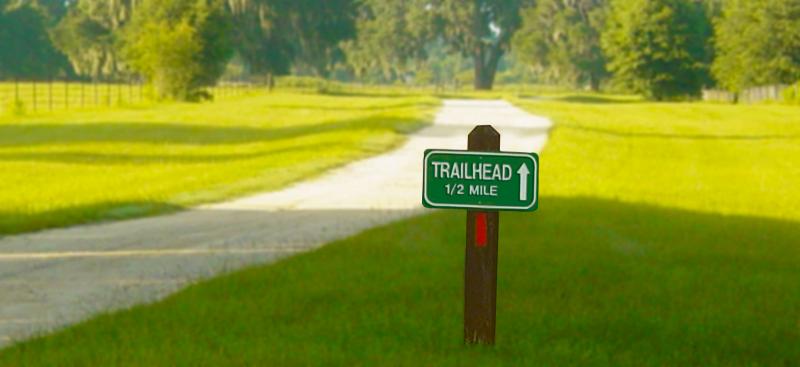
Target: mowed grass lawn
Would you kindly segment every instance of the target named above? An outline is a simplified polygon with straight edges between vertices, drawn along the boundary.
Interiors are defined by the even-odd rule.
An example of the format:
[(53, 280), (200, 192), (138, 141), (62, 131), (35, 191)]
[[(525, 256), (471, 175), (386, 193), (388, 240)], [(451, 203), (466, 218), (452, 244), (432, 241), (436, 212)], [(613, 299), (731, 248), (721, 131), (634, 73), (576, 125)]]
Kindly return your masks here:
[(309, 94), (275, 93), (225, 99), (216, 103), (178, 104), (61, 112), (23, 117), (0, 116), (0, 235), (109, 219), (115, 219), (159, 213), (195, 204), (219, 200), (259, 190), (275, 189), (350, 161), (387, 150), (402, 142), (406, 133), (420, 127), (430, 120), (439, 102), (432, 98), (410, 96), (395, 98), (328, 96)]
[(497, 345), (493, 348), (462, 345), (462, 291), (464, 251), (464, 212), (444, 211), (386, 226), (275, 264), (236, 272), (189, 288), (161, 302), (101, 316), (52, 335), (25, 342), (0, 352), (0, 365), (367, 365), (704, 366), (790, 366), (800, 364), (800, 210), (798, 206), (800, 109), (777, 106), (732, 106), (697, 104), (653, 104), (587, 100), (577, 103), (566, 101), (518, 102), (526, 109), (553, 117), (558, 124), (542, 156), (540, 209), (537, 213), (502, 214), (499, 265)]

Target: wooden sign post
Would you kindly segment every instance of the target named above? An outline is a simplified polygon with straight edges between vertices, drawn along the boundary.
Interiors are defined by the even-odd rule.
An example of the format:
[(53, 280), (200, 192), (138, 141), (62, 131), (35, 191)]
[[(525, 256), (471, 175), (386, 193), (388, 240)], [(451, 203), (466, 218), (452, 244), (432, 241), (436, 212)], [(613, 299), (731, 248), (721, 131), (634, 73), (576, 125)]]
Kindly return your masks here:
[(423, 206), (431, 208), (467, 209), (465, 270), (464, 275), (464, 339), (466, 344), (494, 344), (495, 340), (499, 224), (499, 210), (532, 211), (538, 209), (538, 155), (530, 153), (500, 152), (500, 134), (490, 125), (479, 125), (469, 134), (467, 151), (429, 149), (425, 151), (423, 182)]
[[(498, 251), (499, 211), (489, 211), (467, 210), (466, 239), (466, 251), (464, 281), (464, 339), (466, 344), (488, 344), (493, 345), (495, 341), (497, 272)], [(500, 135), (493, 127), (486, 125), (475, 127), (468, 137), (468, 151), (500, 151)]]

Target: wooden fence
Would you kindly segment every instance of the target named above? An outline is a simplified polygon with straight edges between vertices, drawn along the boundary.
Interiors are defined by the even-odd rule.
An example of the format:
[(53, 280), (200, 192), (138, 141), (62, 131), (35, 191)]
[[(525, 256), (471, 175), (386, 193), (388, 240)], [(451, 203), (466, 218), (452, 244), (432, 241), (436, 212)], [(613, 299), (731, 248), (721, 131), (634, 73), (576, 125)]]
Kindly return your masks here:
[(736, 94), (734, 93), (723, 90), (702, 90), (702, 97), (703, 101), (719, 102), (730, 103), (736, 103)]
[[(61, 80), (12, 80), (10, 81), (0, 81), (0, 114), (4, 113), (6, 109), (20, 108), (26, 111), (35, 112), (61, 110), (66, 110), (140, 104), (148, 100), (148, 93), (143, 83), (137, 79), (126, 82), (96, 82)], [(250, 93), (263, 86), (248, 82), (239, 81), (235, 82), (221, 82), (206, 90), (216, 99), (238, 96)]]
[(731, 103), (740, 103), (749, 104), (767, 101), (783, 101), (784, 91), (788, 88), (800, 88), (798, 85), (791, 86), (783, 85), (771, 85), (749, 88), (744, 90), (738, 94), (722, 90), (703, 90), (702, 96), (704, 101), (722, 102)]

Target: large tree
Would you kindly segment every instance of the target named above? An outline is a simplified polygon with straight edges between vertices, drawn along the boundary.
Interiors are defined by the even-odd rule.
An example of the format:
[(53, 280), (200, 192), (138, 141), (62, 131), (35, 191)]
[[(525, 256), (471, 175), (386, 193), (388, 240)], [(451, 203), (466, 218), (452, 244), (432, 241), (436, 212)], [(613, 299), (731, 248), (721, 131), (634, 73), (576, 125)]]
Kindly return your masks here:
[[(67, 6), (71, 1), (59, 0), (7, 0), (5, 6), (9, 8), (14, 8), (27, 6), (38, 11), (41, 15), (45, 17), (47, 23), (50, 25), (56, 22), (65, 15)], [(1, 4), (0, 7), (4, 7)]]
[(0, 78), (4, 79), (12, 77), (31, 78), (42, 78), (64, 76), (71, 73), (67, 59), (53, 46), (47, 30), (48, 16), (43, 9), (33, 4), (10, 3), (0, 0), (0, 54)]
[(357, 13), (357, 37), (345, 44), (348, 63), (354, 68), (358, 76), (373, 70), (379, 70), (382, 74), (384, 81), (389, 81), (413, 69), (427, 57), (426, 46), (435, 36), (433, 12), (426, 8), (429, 0), (364, 0), (359, 7)]
[(287, 1), (265, 0), (227, 0), (228, 8), (233, 15), (236, 25), (233, 34), (238, 52), (254, 71), (280, 74), (286, 72), (291, 65), (321, 76), (326, 76), (334, 62), (342, 58), (340, 43), (355, 36), (355, 9), (356, 5), (354, 0), (299, 0)]
[(227, 0), (228, 9), (236, 26), (232, 28), (231, 36), (236, 53), (242, 58), (250, 73), (272, 75), (286, 74), (290, 71), (293, 55), (292, 43), (288, 35), (292, 34), (288, 26), (281, 16), (289, 11), (291, 4), (287, 2), (274, 2), (258, 0)]
[(308, 67), (319, 76), (326, 77), (334, 63), (343, 60), (344, 56), (340, 48), (341, 42), (354, 37), (356, 31), (355, 24), (356, 4), (354, 0), (294, 0), (290, 2), (292, 6), (287, 14), (281, 16), (286, 18), (290, 26), (290, 38), (295, 47), (295, 60), (298, 65)]
[(536, 5), (523, 10), (522, 15), (522, 26), (513, 39), (514, 53), (518, 60), (533, 67), (548, 80), (578, 86), (588, 85), (594, 90), (598, 90), (601, 80), (606, 76), (605, 62), (600, 45), (600, 34), (604, 26), (605, 0), (539, 0)]
[(723, 4), (722, 16), (716, 21), (716, 46), (717, 54), (713, 67), (714, 75), (721, 85), (732, 91), (738, 91), (753, 86), (781, 83), (793, 83), (800, 79), (800, 0), (729, 0)]
[(78, 74), (96, 79), (110, 79), (118, 76), (125, 67), (118, 51), (118, 44), (120, 40), (123, 28), (131, 18), (136, 6), (142, 0), (78, 0), (71, 2), (66, 14), (52, 32), (53, 39), (58, 48), (68, 56), (73, 67)]
[(606, 30), (602, 36), (602, 46), (609, 60), (608, 67), (617, 82), (633, 91), (658, 100), (688, 95), (697, 95), (704, 84), (709, 84), (708, 69), (709, 56), (708, 45), (711, 29), (703, 4), (690, 0), (612, 0)]
[(223, 0), (144, 0), (133, 16), (125, 31), (123, 54), (128, 65), (146, 77), (153, 85), (161, 98), (168, 98), (184, 100), (196, 98), (201, 87), (214, 85), (223, 72), (226, 65), (232, 54), (232, 46), (229, 38), (230, 20), (226, 13)]
[(448, 41), (452, 48), (472, 58), (474, 65), (474, 88), (480, 90), (488, 90), (492, 88), (498, 64), (502, 56), (509, 50), (511, 38), (520, 25), (520, 8), (529, 2), (525, 0), (432, 0), (428, 6), (438, 13), (440, 17), (444, 39)]

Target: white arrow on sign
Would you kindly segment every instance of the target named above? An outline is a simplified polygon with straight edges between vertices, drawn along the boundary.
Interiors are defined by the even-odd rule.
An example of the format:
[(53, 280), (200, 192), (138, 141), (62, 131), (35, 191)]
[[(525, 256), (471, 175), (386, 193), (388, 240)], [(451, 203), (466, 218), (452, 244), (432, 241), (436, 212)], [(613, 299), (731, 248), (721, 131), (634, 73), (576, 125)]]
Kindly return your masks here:
[(527, 182), (527, 177), (530, 173), (529, 169), (528, 169), (526, 164), (523, 163), (517, 171), (520, 177), (520, 181), (519, 200), (522, 201), (527, 201), (527, 191), (528, 187)]

